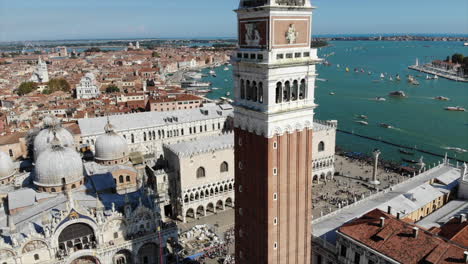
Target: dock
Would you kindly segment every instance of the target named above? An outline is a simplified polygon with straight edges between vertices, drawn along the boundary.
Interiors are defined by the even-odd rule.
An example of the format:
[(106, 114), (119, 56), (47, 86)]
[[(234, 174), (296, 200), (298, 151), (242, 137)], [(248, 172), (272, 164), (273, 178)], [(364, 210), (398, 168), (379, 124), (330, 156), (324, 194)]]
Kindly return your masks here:
[(468, 78), (465, 78), (451, 74), (435, 68), (430, 68), (424, 65), (413, 65), (408, 67), (408, 68), (416, 71), (422, 72), (433, 75), (436, 75), (443, 78), (459, 82), (468, 82)]

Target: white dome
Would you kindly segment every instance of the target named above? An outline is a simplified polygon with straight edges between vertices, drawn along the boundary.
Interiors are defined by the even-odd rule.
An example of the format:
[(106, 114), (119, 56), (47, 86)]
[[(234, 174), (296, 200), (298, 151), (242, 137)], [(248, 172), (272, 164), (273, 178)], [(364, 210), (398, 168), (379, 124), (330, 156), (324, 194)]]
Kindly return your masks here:
[(96, 139), (95, 146), (95, 158), (102, 161), (117, 160), (121, 159), (127, 156), (129, 151), (127, 144), (124, 138), (114, 132), (113, 127), (108, 123), (105, 128), (106, 133), (100, 136)]
[(37, 135), (34, 140), (34, 155), (36, 159), (39, 157), (42, 152), (50, 147), (51, 143), (54, 138), (54, 132), (58, 139), (64, 147), (74, 147), (74, 140), (72, 134), (68, 130), (64, 128), (59, 126), (53, 127), (48, 127), (40, 131)]
[(12, 176), (15, 172), (13, 161), (11, 159), (6, 153), (0, 151), (0, 179), (8, 178), (8, 177)]
[(45, 187), (52, 186), (61, 186), (65, 183), (66, 184), (74, 183), (83, 179), (83, 164), (80, 155), (73, 149), (64, 147), (52, 141), (52, 146), (43, 151), (36, 160), (35, 175), (34, 181), (36, 185)]

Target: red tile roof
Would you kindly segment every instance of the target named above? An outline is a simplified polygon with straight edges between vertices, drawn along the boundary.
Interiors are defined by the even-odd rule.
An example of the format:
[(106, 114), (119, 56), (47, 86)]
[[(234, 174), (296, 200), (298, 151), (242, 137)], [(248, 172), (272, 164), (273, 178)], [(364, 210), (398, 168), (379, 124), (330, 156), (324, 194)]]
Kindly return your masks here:
[[(461, 245), (452, 241), (443, 238), (415, 225), (400, 219), (396, 219), (393, 215), (386, 214), (380, 210), (376, 209), (353, 221), (342, 226), (338, 232), (347, 236), (401, 263), (431, 263), (435, 264), (464, 263), (464, 253), (466, 245)], [(418, 235), (414, 238), (413, 233), (414, 226), (419, 228)], [(380, 217), (385, 218), (383, 227), (380, 226)]]

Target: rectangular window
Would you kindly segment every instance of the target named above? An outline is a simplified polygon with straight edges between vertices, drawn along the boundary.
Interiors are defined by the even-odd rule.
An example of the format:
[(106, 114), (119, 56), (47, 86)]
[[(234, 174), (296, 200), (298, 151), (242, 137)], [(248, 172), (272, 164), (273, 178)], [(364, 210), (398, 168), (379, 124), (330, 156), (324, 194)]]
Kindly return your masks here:
[(237, 53), (237, 58), (242, 58), (242, 53)]
[(249, 58), (249, 54), (248, 53), (244, 53), (243, 55), (244, 59), (248, 59)]
[(277, 59), (283, 59), (284, 57), (284, 55), (282, 54), (277, 54)]
[(304, 56), (303, 54), (304, 57), (309, 57), (310, 56), (310, 52), (304, 52)]
[(287, 53), (286, 56), (287, 59), (293, 58), (293, 54), (291, 53)]
[(250, 54), (250, 59), (256, 59), (256, 54), (252, 53), (254, 54)]
[(322, 256), (321, 255), (317, 255), (317, 264), (322, 264)]
[(340, 254), (342, 257), (346, 257), (347, 251), (347, 250), (346, 246), (342, 245), (341, 248)]
[(263, 54), (257, 54), (257, 59), (259, 60), (263, 60)]
[(299, 52), (300, 53), (295, 53), (295, 58), (300, 58), (301, 57), (301, 53)]
[(360, 262), (360, 254), (356, 252), (354, 258), (354, 264), (359, 264)]

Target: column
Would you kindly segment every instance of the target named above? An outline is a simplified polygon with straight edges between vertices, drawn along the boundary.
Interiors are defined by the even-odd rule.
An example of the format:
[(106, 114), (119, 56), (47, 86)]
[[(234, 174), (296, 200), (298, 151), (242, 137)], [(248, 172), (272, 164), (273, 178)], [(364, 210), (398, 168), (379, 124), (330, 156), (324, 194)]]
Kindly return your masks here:
[(381, 153), (379, 149), (375, 149), (373, 152), (374, 162), (373, 174), (372, 181), (370, 183), (374, 185), (379, 185), (380, 183), (377, 179), (378, 160), (378, 159)]

